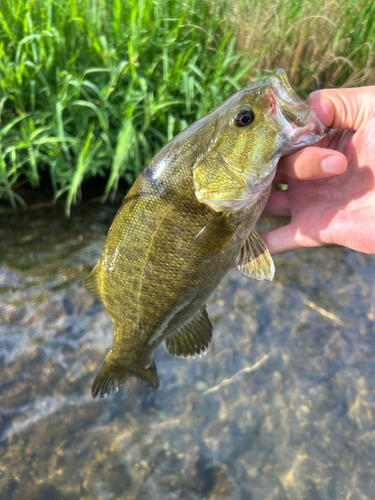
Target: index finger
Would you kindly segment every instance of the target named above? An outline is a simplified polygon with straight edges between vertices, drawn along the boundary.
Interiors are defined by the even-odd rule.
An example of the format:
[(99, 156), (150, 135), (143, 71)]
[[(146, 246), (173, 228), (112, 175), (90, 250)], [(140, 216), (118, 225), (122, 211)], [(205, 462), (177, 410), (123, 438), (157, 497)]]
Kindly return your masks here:
[(332, 128), (349, 129), (358, 130), (359, 126), (365, 121), (370, 113), (374, 113), (373, 103), (375, 98), (375, 86), (341, 89), (328, 89), (316, 91), (309, 95), (306, 102), (311, 107), (318, 118), (326, 125)]

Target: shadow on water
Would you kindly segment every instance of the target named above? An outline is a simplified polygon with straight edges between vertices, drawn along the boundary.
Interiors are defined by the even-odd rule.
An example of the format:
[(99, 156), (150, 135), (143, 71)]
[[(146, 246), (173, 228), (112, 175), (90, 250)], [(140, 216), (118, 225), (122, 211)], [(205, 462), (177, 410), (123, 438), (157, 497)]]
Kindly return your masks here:
[[(0, 499), (7, 500), (217, 499), (242, 500), (356, 500), (373, 498), (375, 489), (375, 258), (340, 248), (303, 250), (275, 257), (276, 277), (272, 284), (251, 280), (232, 269), (209, 301), (208, 308), (214, 327), (214, 343), (205, 357), (192, 360), (176, 359), (159, 347), (155, 354), (161, 387), (155, 392), (133, 378), (116, 394), (100, 401), (91, 399), (91, 386), (97, 367), (112, 343), (112, 324), (102, 305), (82, 287), (82, 281), (99, 257), (107, 230), (117, 209), (102, 206), (75, 210), (71, 219), (66, 221), (57, 210), (37, 210), (17, 216), (0, 216)], [(274, 219), (264, 219), (260, 231), (275, 223)]]

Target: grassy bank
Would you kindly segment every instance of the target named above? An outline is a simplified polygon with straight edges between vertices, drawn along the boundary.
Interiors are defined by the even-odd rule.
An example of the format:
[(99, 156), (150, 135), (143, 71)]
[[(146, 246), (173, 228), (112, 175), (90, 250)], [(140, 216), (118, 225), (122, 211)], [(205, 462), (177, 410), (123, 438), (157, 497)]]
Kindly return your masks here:
[(281, 66), (288, 72), (296, 88), (304, 94), (319, 87), (366, 84), (374, 82), (375, 5), (369, 0), (357, 0), (353, 2), (310, 2), (258, 0), (219, 2), (192, 0), (129, 0), (0, 0), (0, 195), (15, 206), (24, 202), (17, 192), (18, 183), (27, 181), (31, 186), (37, 186), (42, 172), (47, 172), (56, 197), (65, 196), (67, 209), (79, 198), (84, 181), (95, 176), (103, 176), (103, 195), (107, 196), (115, 193), (120, 177), (130, 183), (161, 146), (180, 131), (265, 70)]
[(282, 66), (288, 73), (290, 80), (299, 92), (306, 97), (308, 93), (319, 88), (368, 85), (375, 83), (375, 63), (374, 59), (375, 41), (375, 3), (371, 0), (316, 0), (315, 2), (290, 0), (273, 2), (269, 0), (243, 0), (239, 2), (232, 0), (232, 16), (234, 23), (238, 28), (236, 49), (251, 54), (253, 50), (260, 51), (262, 47), (267, 47), (262, 52), (253, 69), (261, 70)]

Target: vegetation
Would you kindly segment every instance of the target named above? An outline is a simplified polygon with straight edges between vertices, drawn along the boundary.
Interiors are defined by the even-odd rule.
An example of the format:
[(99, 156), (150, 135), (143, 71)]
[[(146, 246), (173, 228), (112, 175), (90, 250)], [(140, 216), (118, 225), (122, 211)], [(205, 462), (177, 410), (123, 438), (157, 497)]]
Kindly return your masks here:
[(65, 195), (67, 211), (80, 196), (83, 182), (92, 176), (102, 176), (104, 196), (115, 194), (120, 177), (130, 183), (163, 144), (234, 92), (266, 70), (284, 66), (298, 91), (304, 95), (317, 87), (374, 83), (375, 4), (371, 0), (299, 2), (295, 0), (236, 0), (218, 2), (201, 0), (0, 0), (0, 197), (6, 197), (13, 206), (25, 203), (17, 192), (18, 183), (27, 181), (31, 186), (38, 186), (42, 171), (47, 172), (56, 197)]
[(253, 69), (263, 70), (269, 68), (282, 67), (287, 71), (289, 78), (300, 94), (306, 97), (308, 93), (319, 88), (367, 85), (375, 83), (375, 63), (374, 59), (375, 41), (375, 3), (371, 0), (317, 0), (313, 2), (292, 0), (244, 0), (240, 3), (231, 0), (234, 24), (238, 26), (237, 49), (246, 53), (261, 53)]

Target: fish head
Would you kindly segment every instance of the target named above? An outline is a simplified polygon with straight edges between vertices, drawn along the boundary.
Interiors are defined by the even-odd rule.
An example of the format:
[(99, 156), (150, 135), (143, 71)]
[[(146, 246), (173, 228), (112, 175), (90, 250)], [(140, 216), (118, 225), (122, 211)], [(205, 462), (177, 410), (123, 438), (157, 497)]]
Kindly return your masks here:
[(208, 147), (197, 159), (192, 169), (196, 197), (201, 202), (205, 203), (217, 211), (237, 210), (243, 208), (272, 182), (280, 157), (320, 140), (329, 130), (314, 114), (310, 107), (297, 96), (290, 84), (284, 70), (278, 69), (268, 79), (254, 83), (238, 92), (210, 113), (210, 123), (214, 120), (215, 130)]

